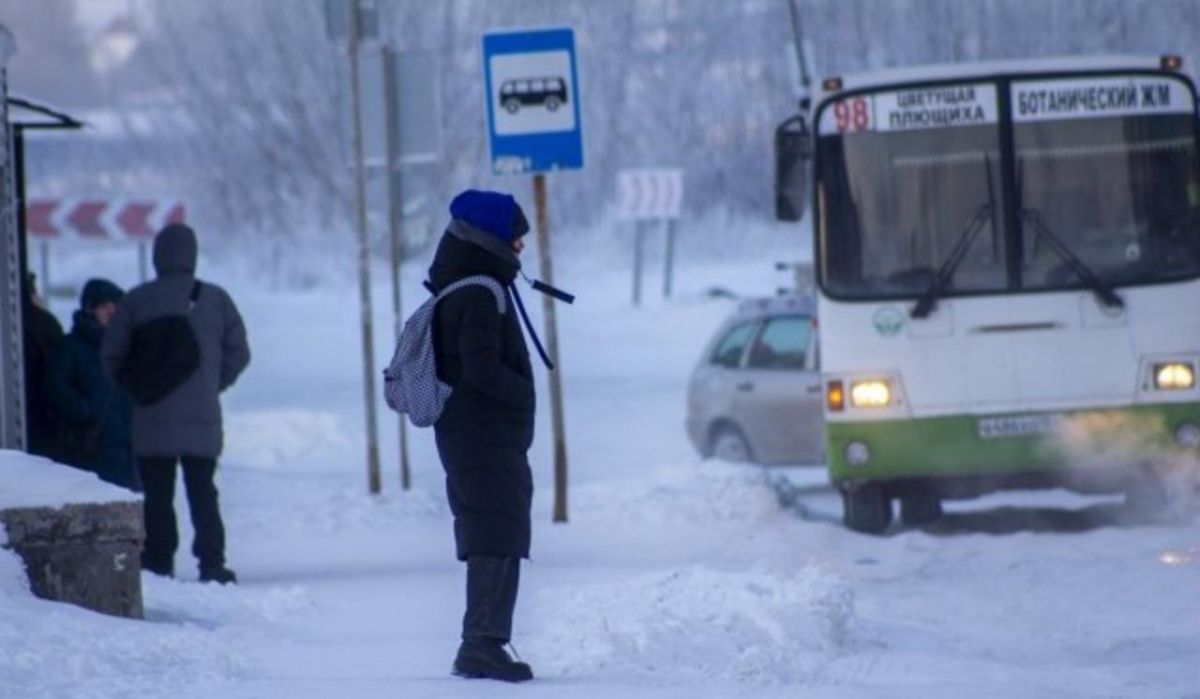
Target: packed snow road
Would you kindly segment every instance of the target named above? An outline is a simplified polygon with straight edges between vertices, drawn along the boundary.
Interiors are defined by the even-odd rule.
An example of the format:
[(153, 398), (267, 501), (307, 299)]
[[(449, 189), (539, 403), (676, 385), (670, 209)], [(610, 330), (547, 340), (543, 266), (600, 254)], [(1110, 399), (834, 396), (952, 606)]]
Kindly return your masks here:
[[(759, 264), (687, 269), (676, 301), (630, 309), (625, 275), (565, 269), (581, 302), (560, 314), (571, 463), (570, 524), (552, 525), (549, 426), (542, 409), (533, 460), (537, 485), (533, 559), (524, 567), (514, 640), (538, 680), (516, 687), (450, 677), (463, 601), (463, 569), (456, 561), (438, 465), (427, 432), (413, 433), (414, 490), (398, 491), (393, 420), (385, 419), (385, 493), (366, 496), (353, 286), (285, 294), (222, 278), (242, 305), (255, 349), (254, 364), (227, 402), (228, 448), (220, 479), (229, 535), (229, 558), (243, 582), (234, 589), (197, 584), (185, 546), (177, 559), (178, 581), (145, 577), (147, 622), (129, 622), (31, 599), (20, 591), (13, 557), (0, 558), (0, 696), (25, 697), (596, 697), (1200, 697), (1200, 527), (1193, 508), (1154, 522), (1131, 519), (1116, 502), (1055, 492), (1019, 493), (951, 505), (943, 522), (924, 530), (898, 528), (882, 538), (859, 535), (840, 527), (838, 505), (819, 468), (768, 469), (699, 461), (683, 436), (684, 384), (702, 343), (731, 306), (700, 293), (709, 284), (762, 293), (770, 289)], [(418, 298), (414, 269), (409, 299)]]

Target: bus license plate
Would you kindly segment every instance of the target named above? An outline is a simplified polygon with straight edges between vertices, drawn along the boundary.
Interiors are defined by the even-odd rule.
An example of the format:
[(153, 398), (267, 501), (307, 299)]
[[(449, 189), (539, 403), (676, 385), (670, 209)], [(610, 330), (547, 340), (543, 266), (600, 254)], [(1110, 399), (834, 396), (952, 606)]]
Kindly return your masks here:
[(1028, 415), (1024, 416), (1010, 416), (980, 419), (977, 424), (978, 434), (981, 439), (995, 439), (1045, 434), (1054, 430), (1058, 422), (1058, 416), (1050, 415)]

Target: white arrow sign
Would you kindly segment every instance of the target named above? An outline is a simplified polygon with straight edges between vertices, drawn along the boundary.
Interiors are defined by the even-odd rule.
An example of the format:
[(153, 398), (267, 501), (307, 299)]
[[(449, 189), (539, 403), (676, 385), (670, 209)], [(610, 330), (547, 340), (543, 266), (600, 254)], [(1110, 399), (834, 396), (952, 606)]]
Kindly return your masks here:
[(617, 216), (623, 220), (654, 220), (677, 219), (681, 217), (683, 190), (683, 172), (676, 168), (666, 168), (650, 169), (628, 169), (617, 171)]

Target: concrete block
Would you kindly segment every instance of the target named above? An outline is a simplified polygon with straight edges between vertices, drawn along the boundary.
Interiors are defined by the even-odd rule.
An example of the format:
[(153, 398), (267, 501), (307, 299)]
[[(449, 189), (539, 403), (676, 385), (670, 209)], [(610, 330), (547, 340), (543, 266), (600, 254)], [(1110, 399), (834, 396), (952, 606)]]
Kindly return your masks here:
[(8, 531), (5, 547), (16, 551), (24, 561), (34, 595), (42, 598), (72, 603), (104, 613), (133, 618), (143, 618), (139, 555), (144, 537), (141, 506), (139, 502), (124, 502), (69, 504), (58, 507), (24, 507), (0, 509), (0, 521)]

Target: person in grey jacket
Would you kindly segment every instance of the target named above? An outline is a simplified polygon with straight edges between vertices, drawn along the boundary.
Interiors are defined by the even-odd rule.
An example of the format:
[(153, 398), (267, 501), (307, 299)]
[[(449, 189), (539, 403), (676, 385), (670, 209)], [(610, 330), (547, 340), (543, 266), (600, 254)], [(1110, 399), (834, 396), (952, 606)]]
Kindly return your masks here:
[(142, 568), (163, 576), (173, 576), (178, 537), (173, 503), (177, 462), (181, 463), (195, 537), (192, 550), (198, 561), (201, 582), (236, 583), (236, 574), (225, 565), (225, 536), (214, 479), (217, 461), (223, 447), (222, 415), (219, 394), (231, 386), (251, 360), (245, 327), (235, 303), (223, 288), (196, 279), (197, 237), (187, 225), (176, 223), (167, 225), (155, 238), (152, 257), (158, 278), (134, 288), (123, 298), (104, 336), (101, 352), (106, 370), (116, 377), (128, 359), (133, 329), (152, 319), (187, 313), (200, 350), (199, 368), (158, 402), (135, 406), (132, 419), (132, 443), (144, 489), (145, 542), (142, 554)]

